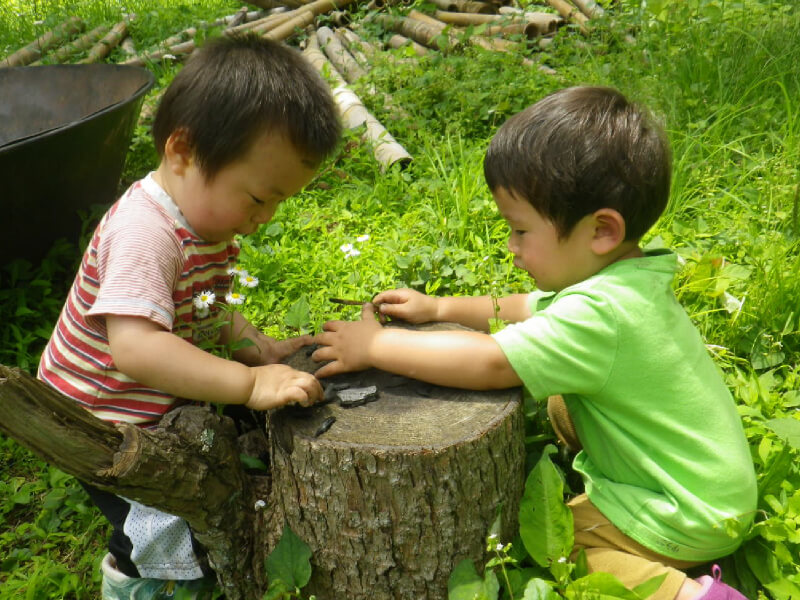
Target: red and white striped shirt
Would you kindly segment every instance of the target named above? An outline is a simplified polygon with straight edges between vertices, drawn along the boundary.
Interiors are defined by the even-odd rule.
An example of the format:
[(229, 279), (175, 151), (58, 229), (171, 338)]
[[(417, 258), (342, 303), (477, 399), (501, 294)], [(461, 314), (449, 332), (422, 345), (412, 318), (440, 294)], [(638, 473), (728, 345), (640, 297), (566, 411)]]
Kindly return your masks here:
[(173, 396), (138, 383), (117, 370), (110, 353), (104, 316), (109, 315), (144, 317), (195, 345), (218, 339), (219, 329), (216, 324), (220, 311), (213, 307), (209, 312), (196, 308), (192, 299), (202, 292), (213, 291), (219, 303), (231, 287), (230, 269), (235, 265), (238, 249), (233, 242), (205, 242), (193, 233), (173, 201), (149, 174), (132, 185), (105, 215), (95, 231), (54, 331), (43, 353), (38, 372), (39, 378), (104, 420), (129, 422), (144, 426), (153, 425), (179, 401)]

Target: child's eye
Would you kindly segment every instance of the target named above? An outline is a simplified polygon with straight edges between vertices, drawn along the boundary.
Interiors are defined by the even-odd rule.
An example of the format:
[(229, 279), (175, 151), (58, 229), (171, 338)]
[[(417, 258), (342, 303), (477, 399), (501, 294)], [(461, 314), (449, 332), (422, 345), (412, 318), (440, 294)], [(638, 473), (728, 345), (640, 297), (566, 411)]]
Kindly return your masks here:
[(527, 232), (524, 230), (513, 230), (513, 233), (520, 236), (525, 234)]
[(251, 195), (251, 197), (254, 203), (258, 205), (263, 205), (264, 203), (264, 201)]

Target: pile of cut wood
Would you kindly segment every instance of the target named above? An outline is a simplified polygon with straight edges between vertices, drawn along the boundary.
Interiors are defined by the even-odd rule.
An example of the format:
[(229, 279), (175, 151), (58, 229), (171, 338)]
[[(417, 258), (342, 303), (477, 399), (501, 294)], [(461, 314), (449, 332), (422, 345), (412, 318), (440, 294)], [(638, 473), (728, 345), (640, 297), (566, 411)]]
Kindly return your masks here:
[[(146, 67), (165, 61), (181, 61), (195, 51), (197, 33), (227, 35), (251, 32), (268, 38), (298, 45), (311, 63), (328, 76), (345, 125), (349, 128), (365, 127), (364, 139), (371, 145), (376, 160), (385, 168), (395, 163), (406, 164), (413, 158), (365, 107), (363, 103), (348, 86), (366, 75), (376, 54), (388, 48), (411, 48), (410, 54), (421, 56), (433, 51), (458, 51), (465, 45), (479, 46), (489, 51), (513, 53), (525, 64), (551, 74), (553, 69), (528, 57), (531, 49), (544, 49), (564, 26), (585, 35), (589, 30), (590, 20), (603, 16), (603, 9), (593, 0), (542, 0), (536, 11), (528, 2), (525, 9), (510, 5), (514, 0), (431, 0), (436, 10), (427, 13), (402, 5), (391, 7), (388, 0), (371, 0), (363, 6), (358, 0), (249, 0), (239, 11), (223, 18), (198, 24), (177, 33), (152, 48), (139, 50), (129, 31), (131, 16), (113, 25), (101, 25), (85, 33), (86, 25), (79, 17), (71, 17), (52, 30), (0, 61), (0, 67), (66, 63), (90, 63), (108, 61), (112, 50), (119, 45), (118, 64)], [(386, 42), (365, 38), (362, 20), (374, 21), (386, 32)], [(156, 90), (144, 105), (141, 118), (145, 122), (152, 118), (160, 89)], [(319, 21), (336, 25), (335, 31), (326, 25), (318, 25)]]

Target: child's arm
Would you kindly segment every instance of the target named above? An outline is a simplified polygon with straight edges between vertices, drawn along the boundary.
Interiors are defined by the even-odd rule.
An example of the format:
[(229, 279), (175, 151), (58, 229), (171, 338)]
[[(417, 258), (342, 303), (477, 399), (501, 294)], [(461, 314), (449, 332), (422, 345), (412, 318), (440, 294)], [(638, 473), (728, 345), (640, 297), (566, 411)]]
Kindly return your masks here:
[(254, 342), (232, 353), (234, 359), (249, 366), (257, 366), (277, 363), (312, 342), (312, 337), (307, 335), (290, 338), (280, 341), (266, 335), (250, 324), (240, 312), (233, 312), (231, 323), (222, 328), (221, 343), (234, 343), (248, 339)]
[(410, 289), (396, 289), (380, 293), (373, 299), (373, 303), (378, 306), (379, 314), (383, 317), (397, 318), (413, 323), (436, 321), (454, 322), (481, 331), (489, 331), (489, 319), (496, 317), (505, 321), (518, 322), (527, 319), (531, 314), (527, 302), (527, 294), (519, 294), (495, 299), (499, 310), (495, 316), (495, 305), (491, 296), (465, 297), (432, 297)]
[(264, 410), (290, 403), (299, 403), (306, 406), (322, 398), (322, 387), (313, 375), (295, 370), (284, 364), (249, 367), (238, 362), (222, 359), (202, 350), (146, 319), (136, 317), (106, 316), (106, 323), (111, 353), (118, 370), (142, 384), (182, 398), (228, 404), (243, 404), (257, 410)]
[(315, 373), (321, 377), (373, 367), (436, 384), (467, 389), (498, 389), (518, 386), (522, 384), (500, 347), (491, 336), (484, 333), (464, 331), (415, 331), (381, 326), (375, 319), (375, 306), (367, 303), (362, 310), (362, 320), (353, 322), (333, 321), (324, 324), (325, 332), (316, 336), (315, 340), (324, 346), (313, 353), (312, 358), (318, 361), (332, 360)]

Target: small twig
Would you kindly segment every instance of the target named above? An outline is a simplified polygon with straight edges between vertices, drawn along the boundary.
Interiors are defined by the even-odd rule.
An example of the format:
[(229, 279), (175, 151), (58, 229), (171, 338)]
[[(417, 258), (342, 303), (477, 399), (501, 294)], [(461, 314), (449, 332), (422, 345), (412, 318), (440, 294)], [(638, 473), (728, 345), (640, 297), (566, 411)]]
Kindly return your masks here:
[(329, 301), (336, 304), (354, 306), (362, 306), (370, 301), (364, 301), (349, 299), (336, 298), (330, 297)]

